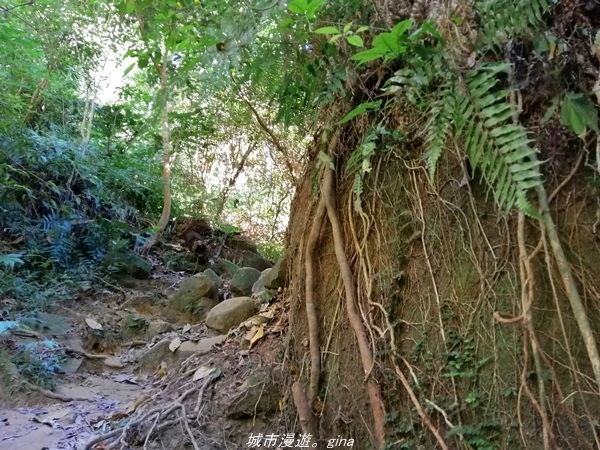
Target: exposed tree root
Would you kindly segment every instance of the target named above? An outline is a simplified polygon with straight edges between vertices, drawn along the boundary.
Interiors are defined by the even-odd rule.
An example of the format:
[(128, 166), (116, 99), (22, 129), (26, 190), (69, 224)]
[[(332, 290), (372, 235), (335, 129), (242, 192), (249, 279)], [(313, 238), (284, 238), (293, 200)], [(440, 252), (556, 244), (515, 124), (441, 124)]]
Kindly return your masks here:
[(537, 191), (538, 196), (543, 219), (542, 223), (544, 227), (560, 274), (563, 281), (564, 287), (571, 306), (572, 311), (583, 339), (592, 368), (597, 386), (600, 390), (600, 356), (592, 329), (569, 263), (567, 259), (563, 248), (555, 225), (549, 210), (549, 200), (544, 186), (538, 186)]
[[(518, 218), (518, 244), (520, 259), (521, 297), (522, 303), (523, 331), (524, 364), (521, 376), (521, 389), (524, 389), (528, 397), (541, 417), (542, 422), (544, 449), (553, 450), (557, 448), (555, 441), (555, 437), (548, 419), (545, 388), (542, 364), (536, 339), (532, 320), (531, 309), (534, 296), (533, 273), (531, 266), (531, 255), (527, 254), (524, 229), (525, 217), (523, 213), (519, 213)], [(528, 346), (528, 341), (530, 341), (538, 382), (539, 392), (539, 403), (535, 398), (526, 381)]]
[(292, 386), (292, 393), (295, 405), (297, 409), (301, 427), (303, 432), (316, 436), (316, 427), (315, 427), (313, 415), (311, 407), (308, 402), (304, 393), (300, 382), (295, 382)]
[[(346, 304), (348, 317), (358, 342), (359, 350), (363, 369), (366, 376), (371, 372), (374, 363), (373, 354), (367, 336), (365, 328), (357, 309), (357, 297), (352, 272), (345, 253), (340, 223), (335, 204), (334, 179), (334, 172), (332, 168), (326, 165), (323, 183), (322, 195), (325, 202), (328, 217), (332, 227), (335, 253), (343, 280), (346, 296)], [(367, 381), (367, 388), (371, 405), (375, 431), (375, 438), (379, 448), (383, 447), (385, 439), (385, 432), (384, 428), (385, 418), (379, 385), (372, 378)]]
[(29, 389), (37, 392), (45, 396), (45, 397), (67, 403), (74, 401), (86, 401), (88, 402), (93, 400), (82, 398), (78, 398), (66, 396), (62, 395), (40, 387), (28, 382), (25, 382), (25, 386)]
[(308, 393), (308, 402), (311, 406), (318, 394), (321, 368), (320, 346), (319, 341), (317, 313), (314, 301), (314, 252), (319, 236), (325, 214), (325, 204), (322, 197), (318, 204), (317, 210), (313, 220), (306, 248), (305, 263), (305, 298), (309, 336), (310, 354), (311, 358), (310, 381)]
[(436, 439), (442, 450), (448, 450), (448, 447), (445, 443), (443, 438), (437, 429), (430, 420), (419, 401), (411, 387), (410, 384), (398, 366), (394, 363), (395, 370), (397, 375), (408, 394), (420, 417), (423, 422), (432, 433)]
[[(90, 450), (97, 444), (112, 438), (117, 438), (114, 442), (108, 445), (105, 449), (130, 448), (127, 439), (130, 432), (140, 430), (145, 434), (144, 441), (144, 449), (148, 446), (151, 437), (160, 431), (179, 422), (186, 431), (195, 450), (200, 449), (189, 424), (189, 420), (198, 420), (200, 413), (200, 408), (204, 392), (209, 384), (215, 380), (215, 368), (202, 379), (197, 381), (185, 382), (186, 378), (196, 371), (179, 372), (177, 382), (183, 382), (182, 387), (189, 387), (174, 400), (165, 404), (156, 401), (157, 406), (150, 409), (139, 407), (126, 426), (106, 433), (95, 438), (86, 444), (83, 450)], [(184, 402), (188, 398), (198, 391), (198, 399), (192, 413), (188, 415)], [(175, 383), (171, 381), (161, 393), (172, 393)], [(170, 417), (179, 410), (180, 414), (175, 420)], [(144, 402), (147, 406), (151, 402)], [(154, 400), (158, 400), (155, 395)]]

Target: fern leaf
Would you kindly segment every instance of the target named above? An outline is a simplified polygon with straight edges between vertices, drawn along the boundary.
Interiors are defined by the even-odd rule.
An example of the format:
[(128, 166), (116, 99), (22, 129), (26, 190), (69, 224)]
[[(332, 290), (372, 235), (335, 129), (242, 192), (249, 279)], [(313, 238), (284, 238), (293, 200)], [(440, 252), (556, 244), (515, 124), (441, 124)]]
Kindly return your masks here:
[(462, 136), (472, 164), (480, 169), (483, 177), (488, 184), (498, 205), (507, 209), (515, 207), (529, 215), (536, 215), (534, 210), (527, 198), (528, 191), (542, 183), (535, 149), (530, 145), (532, 141), (523, 126), (512, 123), (514, 108), (508, 100), (509, 90), (497, 89), (498, 81), (498, 74), (506, 70), (506, 64), (479, 67), (468, 75), (466, 82), (465, 100), (456, 103), (457, 129), (457, 137)]
[(4, 266), (10, 268), (12, 268), (16, 266), (24, 264), (24, 262), (22, 259), (23, 254), (17, 253), (12, 253), (10, 254), (4, 254), (0, 255), (0, 266)]
[(448, 86), (442, 90), (438, 99), (434, 104), (430, 112), (430, 119), (427, 124), (427, 147), (424, 156), (428, 169), (431, 181), (434, 180), (437, 165), (442, 153), (450, 132), (452, 129), (453, 115), (456, 105), (455, 93), (451, 86)]
[(534, 30), (542, 23), (544, 14), (549, 10), (550, 6), (547, 0), (480, 0), (475, 3), (475, 9), (479, 16), (485, 43), (494, 46), (499, 46), (513, 37), (526, 33), (527, 31)]

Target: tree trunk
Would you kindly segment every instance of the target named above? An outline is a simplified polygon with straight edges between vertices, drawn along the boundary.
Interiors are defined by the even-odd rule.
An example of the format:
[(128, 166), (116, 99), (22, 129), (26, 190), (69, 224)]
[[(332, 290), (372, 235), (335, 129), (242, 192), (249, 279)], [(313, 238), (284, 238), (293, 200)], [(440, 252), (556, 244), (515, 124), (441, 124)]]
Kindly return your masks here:
[(172, 202), (171, 181), (171, 160), (172, 146), (170, 137), (168, 94), (168, 80), (167, 75), (168, 53), (165, 48), (162, 61), (162, 65), (157, 68), (160, 76), (160, 88), (164, 95), (161, 118), (162, 136), (163, 169), (162, 173), (163, 183), (163, 193), (164, 197), (163, 204), (163, 210), (156, 229), (141, 250), (143, 254), (147, 253), (156, 243), (169, 222)]

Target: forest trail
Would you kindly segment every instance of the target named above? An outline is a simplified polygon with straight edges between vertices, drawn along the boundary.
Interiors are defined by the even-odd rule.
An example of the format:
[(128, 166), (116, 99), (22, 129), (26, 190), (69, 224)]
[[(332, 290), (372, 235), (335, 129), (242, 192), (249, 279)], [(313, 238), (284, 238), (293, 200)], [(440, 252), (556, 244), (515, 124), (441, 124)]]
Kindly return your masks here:
[[(201, 273), (193, 277), (155, 265), (151, 280), (122, 279), (119, 286), (112, 285), (85, 293), (81, 298), (63, 302), (43, 313), (33, 314), (16, 323), (3, 322), (5, 330), (0, 337), (7, 348), (18, 349), (17, 354), (29, 353), (29, 361), (11, 365), (14, 389), (5, 389), (0, 399), (0, 449), (21, 450), (97, 450), (115, 448), (185, 448), (190, 443), (201, 449), (242, 448), (251, 432), (273, 433), (282, 432), (277, 412), (286, 402), (282, 396), (281, 347), (282, 318), (280, 298), (275, 291), (272, 301), (264, 302), (253, 311), (237, 318), (229, 333), (212, 331), (201, 321), (176, 319), (169, 306), (187, 280), (206, 279)], [(223, 277), (219, 306), (232, 299), (230, 281)], [(23, 380), (22, 372), (40, 370), (45, 373), (29, 374), (28, 380), (37, 379), (38, 386)], [(34, 355), (41, 367), (35, 367)]]

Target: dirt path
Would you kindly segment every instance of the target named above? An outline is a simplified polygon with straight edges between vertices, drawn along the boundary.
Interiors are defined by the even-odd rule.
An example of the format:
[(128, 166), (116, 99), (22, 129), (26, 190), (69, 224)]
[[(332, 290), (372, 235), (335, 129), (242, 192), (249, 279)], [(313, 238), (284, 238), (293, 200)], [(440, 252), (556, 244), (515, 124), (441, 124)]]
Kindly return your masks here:
[[(186, 448), (192, 441), (200, 449), (231, 449), (242, 448), (249, 434), (283, 427), (272, 422), (282, 400), (280, 363), (282, 343), (278, 333), (268, 334), (252, 349), (242, 348), (244, 329), (233, 330), (227, 338), (209, 330), (202, 324), (168, 324), (160, 314), (168, 295), (177, 285), (181, 278), (143, 283), (135, 290), (94, 294), (53, 309), (51, 313), (39, 314), (27, 322), (34, 332), (9, 331), (2, 335), (5, 345), (14, 348), (34, 348), (47, 364), (59, 350), (65, 356), (56, 369), (54, 395), (61, 396), (63, 401), (47, 397), (48, 391), (39, 391), (30, 384), (24, 389), (5, 389), (0, 396), (0, 450), (71, 450), (121, 448)], [(159, 333), (137, 335), (125, 329), (127, 324), (134, 330), (138, 320), (148, 320)], [(107, 439), (89, 445), (104, 435)], [(20, 377), (12, 382), (19, 385)]]
[(108, 376), (82, 375), (68, 381), (57, 389), (58, 394), (79, 399), (68, 403), (56, 401), (47, 403), (40, 397), (41, 404), (37, 406), (23, 407), (15, 409), (0, 409), (0, 449), (13, 450), (55, 450), (80, 449), (100, 431), (105, 427), (105, 418), (123, 409), (142, 395), (144, 389), (138, 385), (115, 381)]

